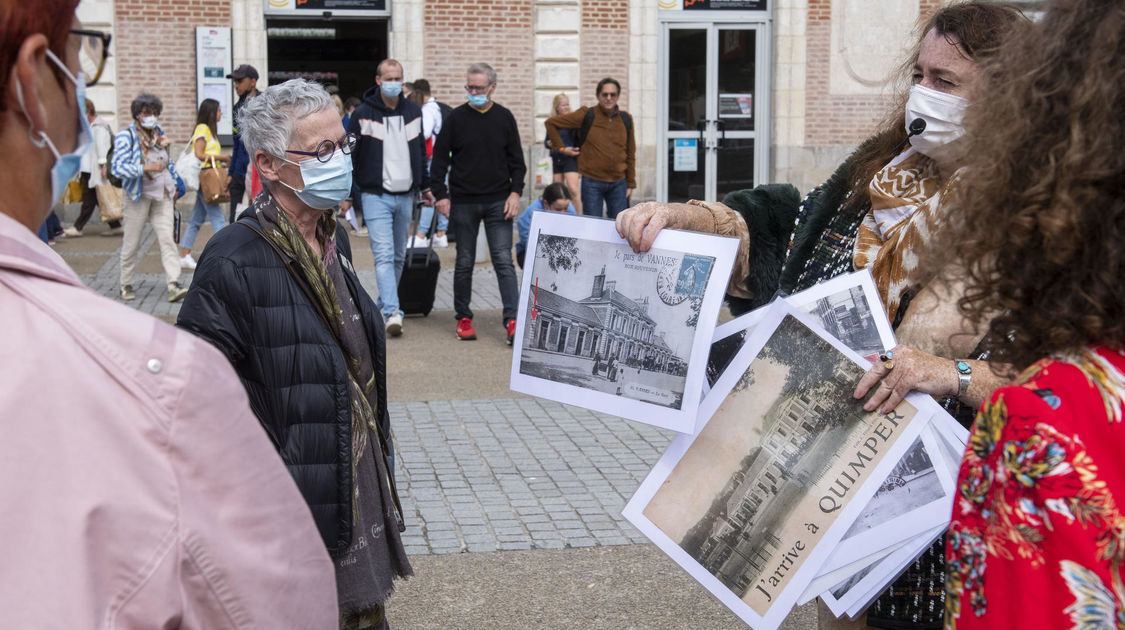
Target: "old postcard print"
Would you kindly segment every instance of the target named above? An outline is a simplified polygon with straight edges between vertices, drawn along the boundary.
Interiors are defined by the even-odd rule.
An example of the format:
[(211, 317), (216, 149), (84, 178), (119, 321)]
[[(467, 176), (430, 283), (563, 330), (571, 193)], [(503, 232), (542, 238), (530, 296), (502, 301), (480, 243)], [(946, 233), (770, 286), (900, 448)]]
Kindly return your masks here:
[(776, 628), (872, 496), (923, 429), (929, 418), (919, 412), (916, 394), (889, 414), (868, 413), (851, 394), (864, 369), (860, 357), (823, 331), (813, 319), (781, 299), (771, 305), (713, 389), (724, 401), (697, 435), (677, 438), (626, 507), (625, 516), (733, 611), (757, 630)]
[(915, 537), (932, 528), (948, 523), (952, 509), (955, 482), (951, 474), (938, 436), (931, 422), (880, 486), (875, 495), (864, 508), (862, 513), (845, 535), (843, 541), (831, 554), (819, 573), (824, 574), (876, 553), (889, 546)]
[[(897, 344), (869, 269), (836, 277), (784, 298), (803, 312), (816, 319), (822, 328), (852, 350), (869, 361), (886, 349), (892, 348)], [(716, 327), (707, 363), (706, 379), (703, 385), (703, 398), (696, 424), (697, 430), (722, 400), (711, 397), (711, 387), (723, 372), (746, 339), (750, 331), (764, 315), (767, 305)]]
[(533, 216), (516, 331), (517, 352), (513, 356), (511, 386), (514, 390), (683, 432), (691, 431), (696, 416), (709, 345), (738, 245), (737, 239), (670, 230), (662, 231), (650, 251), (637, 255), (617, 234), (613, 221), (538, 212)]

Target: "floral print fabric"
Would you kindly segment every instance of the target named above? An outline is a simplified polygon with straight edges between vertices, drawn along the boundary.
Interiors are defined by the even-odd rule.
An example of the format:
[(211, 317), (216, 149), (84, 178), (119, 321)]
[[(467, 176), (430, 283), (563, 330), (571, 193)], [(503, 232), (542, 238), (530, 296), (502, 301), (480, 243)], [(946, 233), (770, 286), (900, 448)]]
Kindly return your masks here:
[(960, 470), (952, 522), (947, 536), (946, 628), (961, 630), (980, 628), (1125, 628), (1125, 584), (1121, 576), (1125, 555), (1125, 519), (1117, 502), (1125, 497), (1125, 427), (1121, 422), (1125, 395), (1125, 354), (1102, 348), (1040, 361), (1009, 386), (998, 389), (978, 413)]

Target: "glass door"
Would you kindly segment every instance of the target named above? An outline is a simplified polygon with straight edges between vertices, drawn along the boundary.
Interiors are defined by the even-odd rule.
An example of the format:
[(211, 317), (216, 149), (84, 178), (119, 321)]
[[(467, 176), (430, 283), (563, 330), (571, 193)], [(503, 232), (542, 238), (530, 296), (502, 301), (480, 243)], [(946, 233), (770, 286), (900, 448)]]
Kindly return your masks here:
[(767, 119), (769, 93), (767, 24), (674, 22), (663, 24), (665, 79), (663, 83), (662, 142), (665, 148), (658, 160), (662, 177), (657, 197), (665, 201), (682, 202), (691, 199), (721, 200), (728, 192), (753, 187), (765, 180), (768, 154)]

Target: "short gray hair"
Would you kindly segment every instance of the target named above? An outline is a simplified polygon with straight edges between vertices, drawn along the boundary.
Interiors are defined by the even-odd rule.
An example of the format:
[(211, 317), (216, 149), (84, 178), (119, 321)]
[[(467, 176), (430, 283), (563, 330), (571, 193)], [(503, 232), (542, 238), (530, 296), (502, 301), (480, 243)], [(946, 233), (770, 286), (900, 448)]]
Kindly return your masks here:
[(260, 150), (273, 156), (283, 157), (291, 139), (295, 122), (326, 109), (336, 109), (333, 100), (321, 84), (303, 79), (292, 79), (278, 85), (270, 86), (248, 101), (240, 110), (237, 122), (241, 138), (253, 163), (256, 152)]
[(474, 63), (468, 67), (467, 74), (482, 74), (487, 75), (488, 81), (490, 85), (496, 83), (497, 79), (496, 71), (488, 63)]

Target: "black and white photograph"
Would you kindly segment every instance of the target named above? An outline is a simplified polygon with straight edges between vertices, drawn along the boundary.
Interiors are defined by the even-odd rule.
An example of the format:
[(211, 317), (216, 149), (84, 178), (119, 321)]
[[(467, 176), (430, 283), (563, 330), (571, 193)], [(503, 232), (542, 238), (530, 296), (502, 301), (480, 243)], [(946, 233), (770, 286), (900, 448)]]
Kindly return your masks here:
[(948, 522), (952, 509), (955, 481), (935, 426), (937, 418), (944, 414), (935, 411), (931, 422), (881, 484), (879, 488), (845, 536), (841, 544), (830, 556), (820, 571), (822, 577), (866, 557), (877, 557), (880, 552), (903, 541), (911, 539), (932, 528)]
[[(870, 271), (864, 270), (842, 275), (784, 298), (803, 312), (815, 318), (823, 329), (861, 356), (869, 360), (897, 344), (889, 321), (882, 307)], [(701, 423), (704, 414), (713, 412), (718, 402), (709, 398), (710, 391), (744, 342), (750, 330), (761, 320), (768, 305), (717, 326), (712, 341), (703, 389), (704, 400), (697, 426)]]
[(783, 618), (882, 483), (922, 431), (928, 419), (917, 413), (916, 400), (908, 401), (889, 414), (867, 413), (851, 394), (864, 369), (858, 356), (818, 327), (816, 321), (783, 300), (772, 304), (712, 391), (724, 401), (695, 437), (681, 436), (673, 444), (625, 508), (627, 518), (753, 628), (773, 628)]
[[(738, 243), (732, 239), (713, 237), (718, 243), (697, 242), (708, 236), (670, 232), (649, 251), (638, 255), (616, 235), (612, 222), (545, 214), (534, 218), (525, 274), (516, 334), (518, 352), (513, 361), (513, 389), (645, 421), (674, 414), (687, 420), (667, 428), (690, 427), (694, 422), (700, 387), (688, 387), (689, 378), (698, 384), (703, 377), (706, 350), (734, 256), (721, 260), (718, 251)], [(611, 234), (583, 235), (566, 228), (608, 228)], [(696, 243), (676, 243), (676, 237), (691, 237)]]

